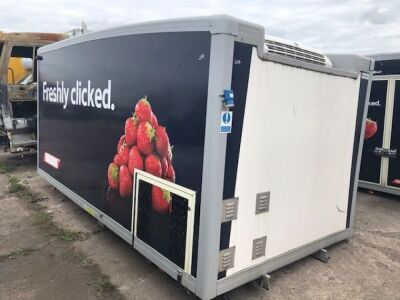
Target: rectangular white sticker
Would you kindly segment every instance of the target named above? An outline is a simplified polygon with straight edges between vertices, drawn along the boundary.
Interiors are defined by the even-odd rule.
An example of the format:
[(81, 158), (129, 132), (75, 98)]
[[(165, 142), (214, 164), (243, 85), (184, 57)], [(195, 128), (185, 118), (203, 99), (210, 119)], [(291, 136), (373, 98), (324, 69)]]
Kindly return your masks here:
[(56, 169), (58, 169), (60, 165), (61, 160), (54, 156), (46, 152), (44, 154), (44, 159), (43, 157), (44, 162), (45, 162), (50, 165)]

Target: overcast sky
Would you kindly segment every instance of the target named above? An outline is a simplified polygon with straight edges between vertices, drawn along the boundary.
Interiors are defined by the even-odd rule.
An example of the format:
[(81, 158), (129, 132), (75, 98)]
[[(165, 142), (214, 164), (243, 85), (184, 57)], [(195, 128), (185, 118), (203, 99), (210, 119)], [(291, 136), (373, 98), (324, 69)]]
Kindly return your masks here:
[(267, 1), (261, 0), (189, 0), (185, 1), (147, 0), (138, 1), (122, 0), (105, 1), (99, 0), (0, 0), (0, 30), (7, 31), (31, 31), (64, 32), (80, 26), (81, 21), (86, 22), (90, 31), (107, 27), (144, 21), (171, 18), (227, 13), (243, 19), (263, 25), (266, 29), (266, 33), (294, 41), (329, 52), (344, 52), (365, 54), (383, 52), (400, 52), (400, 0), (271, 0)]

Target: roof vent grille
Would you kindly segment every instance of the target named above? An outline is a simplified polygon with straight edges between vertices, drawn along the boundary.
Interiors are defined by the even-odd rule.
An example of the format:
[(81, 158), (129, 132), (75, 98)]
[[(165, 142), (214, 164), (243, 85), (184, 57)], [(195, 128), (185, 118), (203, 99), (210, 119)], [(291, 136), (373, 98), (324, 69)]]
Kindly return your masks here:
[(265, 38), (265, 46), (267, 47), (266, 51), (275, 54), (293, 59), (309, 63), (331, 67), (333, 67), (329, 59), (323, 54), (312, 49), (308, 49), (304, 47), (292, 42), (286, 41), (272, 37)]

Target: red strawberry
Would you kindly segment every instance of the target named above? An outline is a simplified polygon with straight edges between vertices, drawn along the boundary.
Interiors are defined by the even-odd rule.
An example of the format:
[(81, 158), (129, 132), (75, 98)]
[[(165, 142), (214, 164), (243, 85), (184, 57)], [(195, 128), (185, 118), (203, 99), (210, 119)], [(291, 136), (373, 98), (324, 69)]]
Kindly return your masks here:
[(136, 145), (137, 133), (137, 121), (135, 116), (128, 118), (125, 123), (125, 136), (126, 142), (130, 148), (135, 145)]
[(147, 156), (145, 160), (145, 171), (149, 173), (155, 175), (153, 176), (161, 177), (162, 173), (162, 169), (161, 164), (159, 159), (156, 155), (152, 154), (151, 154)]
[(132, 178), (129, 172), (129, 171), (128, 167), (124, 166), (124, 165), (120, 167), (119, 174), (119, 192), (121, 197), (127, 197), (131, 195), (132, 193)]
[(137, 147), (133, 146), (135, 147), (132, 147), (129, 153), (129, 159), (128, 166), (129, 172), (133, 175), (135, 169), (143, 170), (143, 160), (139, 151)]
[(123, 143), (120, 147), (118, 152), (119, 162), (121, 166), (123, 165), (127, 166), (129, 161), (129, 153), (130, 149), (126, 143)]
[(169, 143), (169, 139), (165, 129), (165, 127), (159, 126), (156, 130), (156, 144), (155, 142), (156, 149), (159, 155), (162, 157), (168, 154), (168, 150), (170, 147)]
[(165, 178), (168, 168), (168, 164), (167, 159), (164, 155), (164, 157), (162, 157), (160, 161), (162, 170), (162, 178)]
[(108, 183), (111, 188), (117, 189), (119, 185), (119, 170), (118, 166), (113, 163), (111, 163), (108, 168), (108, 173), (107, 171), (108, 179)]
[(374, 136), (377, 131), (377, 124), (376, 122), (369, 119), (367, 119), (366, 122), (365, 128), (365, 132), (364, 139), (368, 139)]
[(155, 131), (151, 124), (147, 122), (143, 123), (140, 123), (138, 127), (137, 134), (137, 146), (138, 148), (143, 154), (148, 155), (152, 153), (154, 149), (154, 145), (153, 143), (155, 136)]
[(151, 122), (152, 116), (152, 112), (150, 104), (147, 100), (147, 97), (140, 99), (137, 103), (135, 107), (135, 114), (139, 123), (146, 122)]
[(119, 153), (119, 150), (121, 146), (125, 143), (125, 135), (124, 135), (120, 137), (117, 148), (117, 153)]
[(155, 211), (160, 214), (165, 214), (169, 212), (170, 210), (171, 197), (170, 192), (162, 189), (156, 186), (152, 186), (151, 200), (152, 208)]
[(120, 166), (119, 156), (120, 155), (116, 154), (113, 159), (113, 163), (118, 166)]
[(168, 169), (166, 173), (166, 179), (170, 180), (171, 182), (175, 182), (175, 172), (173, 167), (172, 164), (169, 164)]
[(400, 184), (400, 179), (394, 179), (391, 181), (392, 185), (396, 185), (399, 186)]
[(151, 116), (151, 120), (150, 122), (153, 127), (153, 128), (157, 128), (158, 126), (158, 122), (157, 118), (153, 112), (152, 112)]

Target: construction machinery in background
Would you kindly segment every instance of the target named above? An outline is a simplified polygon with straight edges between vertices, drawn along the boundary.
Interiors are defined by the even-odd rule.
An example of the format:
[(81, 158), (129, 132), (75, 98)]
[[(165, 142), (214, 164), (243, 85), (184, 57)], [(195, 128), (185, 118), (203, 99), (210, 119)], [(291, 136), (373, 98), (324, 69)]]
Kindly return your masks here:
[(37, 63), (36, 58), (38, 48), (67, 38), (85, 33), (87, 29), (86, 23), (82, 23), (82, 28), (74, 29), (64, 33), (55, 33), (17, 32), (5, 33), (0, 31), (0, 145), (14, 153), (31, 150), (36, 148), (37, 138), (37, 128), (36, 124), (37, 114)]

